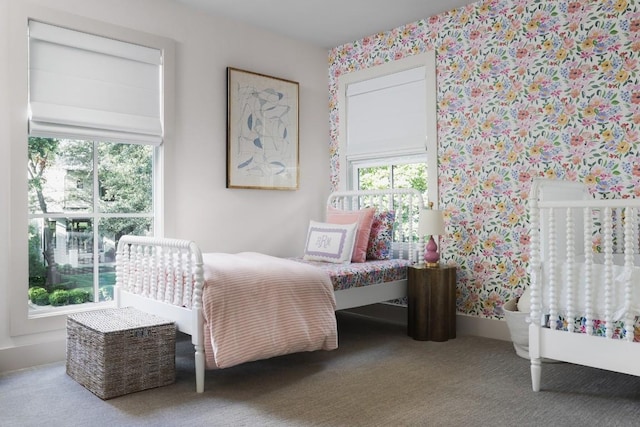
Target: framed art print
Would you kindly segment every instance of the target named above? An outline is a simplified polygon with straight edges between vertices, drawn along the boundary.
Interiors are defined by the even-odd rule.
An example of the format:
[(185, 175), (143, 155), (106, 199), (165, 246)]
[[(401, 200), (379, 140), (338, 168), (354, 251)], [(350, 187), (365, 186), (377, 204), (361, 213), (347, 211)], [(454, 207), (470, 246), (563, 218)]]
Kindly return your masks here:
[(297, 190), (299, 185), (299, 83), (265, 75), (228, 67), (227, 76), (227, 188)]

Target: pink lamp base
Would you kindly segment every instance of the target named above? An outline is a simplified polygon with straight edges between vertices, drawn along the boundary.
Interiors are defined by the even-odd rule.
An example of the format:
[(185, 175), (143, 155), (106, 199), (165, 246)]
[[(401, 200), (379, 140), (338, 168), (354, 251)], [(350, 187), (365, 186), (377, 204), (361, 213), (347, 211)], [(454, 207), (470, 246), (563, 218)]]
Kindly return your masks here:
[(440, 256), (437, 250), (437, 245), (435, 241), (431, 235), (426, 247), (424, 258), (426, 266), (434, 268), (439, 266), (439, 260)]

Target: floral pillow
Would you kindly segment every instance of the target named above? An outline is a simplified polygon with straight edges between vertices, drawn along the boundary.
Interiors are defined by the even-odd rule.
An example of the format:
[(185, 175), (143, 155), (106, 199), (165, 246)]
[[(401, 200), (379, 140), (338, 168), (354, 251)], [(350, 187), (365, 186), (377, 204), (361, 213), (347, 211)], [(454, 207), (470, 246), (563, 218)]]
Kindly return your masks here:
[(366, 258), (369, 260), (383, 260), (390, 259), (391, 257), (392, 235), (395, 218), (395, 211), (384, 211), (374, 213), (367, 249)]

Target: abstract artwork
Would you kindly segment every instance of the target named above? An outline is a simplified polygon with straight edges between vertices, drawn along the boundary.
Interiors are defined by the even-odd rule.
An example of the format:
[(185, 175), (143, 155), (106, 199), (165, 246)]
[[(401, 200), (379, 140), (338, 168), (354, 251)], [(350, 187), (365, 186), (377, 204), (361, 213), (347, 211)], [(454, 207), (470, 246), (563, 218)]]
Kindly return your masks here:
[(299, 83), (291, 81), (228, 67), (227, 72), (227, 188), (297, 190), (299, 183), (299, 109)]

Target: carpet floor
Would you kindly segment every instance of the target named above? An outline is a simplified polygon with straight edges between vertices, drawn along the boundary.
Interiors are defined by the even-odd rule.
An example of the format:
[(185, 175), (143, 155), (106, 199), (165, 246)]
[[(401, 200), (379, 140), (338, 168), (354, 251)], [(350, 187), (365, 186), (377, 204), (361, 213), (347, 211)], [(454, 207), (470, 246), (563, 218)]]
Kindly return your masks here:
[(104, 401), (67, 376), (63, 362), (0, 374), (0, 426), (369, 426), (640, 426), (640, 378), (565, 363), (543, 364), (542, 391), (535, 393), (531, 390), (528, 361), (517, 356), (510, 342), (467, 336), (440, 343), (416, 341), (408, 337), (403, 326), (338, 312), (339, 348), (333, 351), (294, 354), (246, 364), (218, 371), (207, 371), (204, 394), (195, 393), (194, 365), (189, 337), (179, 335), (176, 360), (176, 382), (171, 385), (130, 394)]

